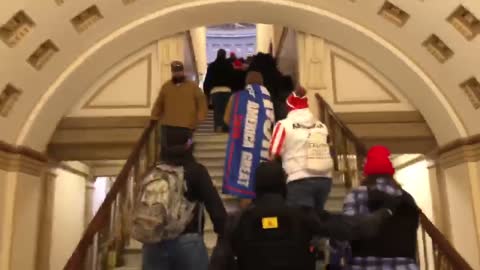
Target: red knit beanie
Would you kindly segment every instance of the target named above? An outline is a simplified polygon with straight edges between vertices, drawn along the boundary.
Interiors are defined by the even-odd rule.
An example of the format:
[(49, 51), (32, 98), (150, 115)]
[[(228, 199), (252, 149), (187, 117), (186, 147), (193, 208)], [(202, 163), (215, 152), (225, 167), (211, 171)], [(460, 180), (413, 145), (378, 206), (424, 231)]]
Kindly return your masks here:
[(364, 175), (368, 176), (369, 175), (381, 174), (392, 175), (396, 172), (389, 158), (391, 152), (386, 147), (378, 145), (380, 146), (374, 146), (368, 151), (364, 168)]
[(305, 109), (309, 107), (308, 103), (308, 99), (306, 95), (306, 91), (303, 87), (298, 87), (296, 90), (289, 95), (286, 101), (288, 110), (289, 111), (300, 109)]
[(236, 69), (241, 69), (243, 67), (243, 63), (238, 59), (233, 62), (233, 67)]

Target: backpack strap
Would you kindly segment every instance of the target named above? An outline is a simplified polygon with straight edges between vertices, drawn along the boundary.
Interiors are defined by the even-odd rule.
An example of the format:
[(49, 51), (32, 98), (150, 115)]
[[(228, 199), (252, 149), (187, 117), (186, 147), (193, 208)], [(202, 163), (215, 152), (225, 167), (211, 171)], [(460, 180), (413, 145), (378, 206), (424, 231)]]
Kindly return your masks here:
[[(198, 201), (196, 203), (198, 204), (198, 208), (199, 214), (198, 212), (197, 229), (198, 232), (201, 236), (203, 234), (202, 230), (204, 211), (204, 204)], [(186, 190), (185, 191), (185, 196), (190, 195), (191, 195), (190, 191), (189, 190), (188, 183), (186, 178), (187, 172), (187, 166), (184, 165), (183, 167), (184, 173), (184, 185)]]
[(201, 235), (203, 235), (202, 229), (204, 212), (204, 204), (199, 202), (198, 205), (199, 203), (198, 212), (199, 210), (198, 219), (198, 225), (197, 230), (198, 228), (198, 233)]

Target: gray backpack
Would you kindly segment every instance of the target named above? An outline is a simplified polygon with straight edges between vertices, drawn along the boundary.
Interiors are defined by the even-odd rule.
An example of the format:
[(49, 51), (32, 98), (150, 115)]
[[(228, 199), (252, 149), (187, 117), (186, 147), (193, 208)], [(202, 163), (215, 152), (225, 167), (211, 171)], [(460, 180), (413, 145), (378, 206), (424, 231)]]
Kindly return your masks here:
[(145, 178), (141, 184), (140, 190), (135, 201), (132, 223), (131, 234), (133, 238), (143, 243), (156, 243), (178, 237), (185, 229), (194, 216), (194, 210), (197, 204), (189, 201), (185, 196), (187, 189), (187, 185), (184, 176), (184, 168), (161, 164), (156, 166), (150, 174)]

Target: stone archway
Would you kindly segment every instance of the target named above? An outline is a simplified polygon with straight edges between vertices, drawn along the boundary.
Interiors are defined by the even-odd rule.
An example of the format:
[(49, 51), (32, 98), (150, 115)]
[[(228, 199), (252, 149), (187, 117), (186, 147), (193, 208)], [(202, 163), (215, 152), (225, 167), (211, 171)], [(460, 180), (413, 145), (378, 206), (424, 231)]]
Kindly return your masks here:
[[(462, 122), (453, 108), (434, 82), (410, 59), (398, 49), (381, 37), (361, 25), (328, 11), (301, 4), (297, 2), (280, 0), (236, 1), (227, 0), (219, 1), (179, 1), (180, 3), (151, 13), (116, 30), (90, 47), (63, 71), (40, 99), (19, 133), (17, 144), (26, 145), (38, 150), (44, 150), (58, 122), (72, 104), (80, 97), (87, 86), (112, 65), (130, 53), (151, 42), (174, 33), (202, 25), (210, 25), (238, 21), (287, 25), (295, 29), (321, 36), (343, 46), (369, 62), (394, 82), (402, 85), (403, 93), (424, 116), (434, 133), (439, 144), (443, 144), (455, 139), (468, 135)], [(269, 12), (258, 12), (264, 10)]]

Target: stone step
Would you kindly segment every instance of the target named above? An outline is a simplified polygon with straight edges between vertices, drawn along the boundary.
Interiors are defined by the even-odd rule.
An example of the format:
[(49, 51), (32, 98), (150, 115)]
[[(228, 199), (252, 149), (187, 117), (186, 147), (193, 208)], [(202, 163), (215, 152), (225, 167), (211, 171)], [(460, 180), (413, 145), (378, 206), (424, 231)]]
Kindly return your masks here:
[(213, 126), (214, 120), (212, 116), (211, 118), (207, 118), (203, 121), (197, 124), (198, 128), (200, 126), (204, 126), (208, 125)]
[(220, 167), (207, 167), (207, 168), (212, 179), (215, 178), (223, 178), (224, 170), (223, 165)]
[(326, 210), (333, 213), (341, 213), (343, 209), (343, 199), (335, 199), (329, 198), (329, 200), (327, 200), (325, 207)]
[(197, 149), (194, 150), (194, 155), (197, 160), (202, 159), (206, 159), (219, 158), (224, 160), (226, 157), (226, 150), (218, 146), (216, 147), (212, 144), (209, 150)]
[(128, 270), (132, 269), (141, 269), (138, 267), (141, 267), (142, 263), (142, 251), (141, 247), (137, 248), (131, 248), (126, 250), (125, 253), (124, 257), (125, 261), (125, 265), (123, 267), (117, 268), (116, 269)]
[(211, 168), (213, 170), (223, 169), (225, 162), (225, 160), (224, 159), (212, 158), (201, 158), (203, 159), (198, 159), (198, 162), (205, 166), (210, 172)]
[(198, 126), (207, 125), (212, 125), (213, 127), (214, 120), (213, 116), (211, 117), (207, 117), (205, 120), (198, 124)]
[(214, 125), (214, 122), (213, 117), (212, 119), (208, 119), (202, 122), (197, 125), (197, 128), (203, 128), (208, 127), (213, 129)]
[(217, 152), (222, 152), (226, 153), (228, 140), (228, 135), (220, 133), (215, 133), (207, 133), (195, 134), (194, 137), (195, 149), (195, 153), (208, 152), (214, 151)]
[(209, 130), (211, 133), (211, 129), (212, 131), (214, 127), (214, 122), (212, 121), (205, 121), (207, 122), (202, 122), (202, 123), (198, 125), (196, 131), (199, 132), (199, 130)]
[(226, 134), (220, 133), (222, 134), (214, 133), (204, 133), (200, 134), (195, 134), (194, 137), (194, 141), (197, 145), (205, 143), (213, 143), (226, 144), (228, 140), (228, 134)]
[(195, 151), (194, 155), (196, 159), (200, 161), (201, 160), (214, 159), (218, 159), (225, 160), (226, 156), (226, 152), (224, 151), (218, 150), (220, 151)]

